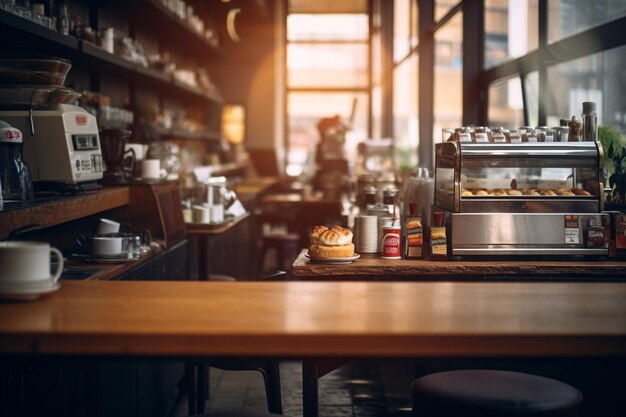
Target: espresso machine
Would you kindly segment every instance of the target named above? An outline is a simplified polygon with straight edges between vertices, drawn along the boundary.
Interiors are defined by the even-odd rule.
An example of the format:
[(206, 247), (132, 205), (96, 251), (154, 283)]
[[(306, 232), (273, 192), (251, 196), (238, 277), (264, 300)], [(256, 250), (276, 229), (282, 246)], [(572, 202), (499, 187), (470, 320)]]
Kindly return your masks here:
[(98, 180), (102, 179), (104, 167), (96, 117), (80, 107), (69, 104), (56, 104), (40, 110), (0, 110), (0, 118), (21, 131), (23, 135), (24, 147), (24, 158), (31, 171), (36, 190), (46, 190), (77, 193), (99, 188)]

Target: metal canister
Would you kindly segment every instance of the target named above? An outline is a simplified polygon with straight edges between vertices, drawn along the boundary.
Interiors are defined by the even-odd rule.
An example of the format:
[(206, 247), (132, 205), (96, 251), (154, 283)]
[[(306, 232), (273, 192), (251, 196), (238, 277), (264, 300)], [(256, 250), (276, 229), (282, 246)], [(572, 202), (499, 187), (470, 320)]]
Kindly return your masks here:
[(399, 225), (397, 226), (389, 226), (383, 228), (382, 251), (381, 259), (401, 259), (401, 235), (400, 237), (401, 229)]

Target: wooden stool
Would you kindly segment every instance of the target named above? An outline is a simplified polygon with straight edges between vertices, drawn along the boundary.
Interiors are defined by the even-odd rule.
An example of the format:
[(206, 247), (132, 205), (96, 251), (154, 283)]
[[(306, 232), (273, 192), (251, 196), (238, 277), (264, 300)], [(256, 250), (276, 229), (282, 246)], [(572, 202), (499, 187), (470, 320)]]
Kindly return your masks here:
[(489, 370), (460, 370), (432, 374), (414, 380), (412, 385), (413, 409), (413, 417), (502, 417), (517, 416), (570, 417), (577, 416), (582, 400), (582, 394), (576, 389), (562, 382), (544, 377), (523, 373)]

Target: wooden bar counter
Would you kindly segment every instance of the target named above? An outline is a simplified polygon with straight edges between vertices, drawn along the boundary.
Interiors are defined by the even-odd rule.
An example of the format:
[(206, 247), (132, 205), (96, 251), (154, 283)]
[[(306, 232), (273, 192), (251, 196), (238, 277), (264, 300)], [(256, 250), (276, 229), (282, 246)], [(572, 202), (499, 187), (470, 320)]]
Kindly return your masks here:
[(315, 358), (487, 356), (519, 355), (528, 356), (601, 356), (626, 355), (626, 283), (493, 283), (277, 282), (141, 282), (63, 281), (60, 290), (33, 302), (0, 304), (0, 354), (66, 354), (181, 357), (200, 356)]
[(293, 264), (292, 273), (297, 280), (388, 280), (403, 281), (438, 280), (465, 281), (470, 280), (547, 280), (626, 281), (626, 261), (581, 260), (577, 259), (556, 261), (534, 260), (510, 260), (506, 261), (484, 260), (442, 261), (416, 260), (412, 259), (386, 260), (374, 255), (362, 256), (351, 264), (337, 265), (311, 262), (305, 255), (308, 249), (303, 249)]

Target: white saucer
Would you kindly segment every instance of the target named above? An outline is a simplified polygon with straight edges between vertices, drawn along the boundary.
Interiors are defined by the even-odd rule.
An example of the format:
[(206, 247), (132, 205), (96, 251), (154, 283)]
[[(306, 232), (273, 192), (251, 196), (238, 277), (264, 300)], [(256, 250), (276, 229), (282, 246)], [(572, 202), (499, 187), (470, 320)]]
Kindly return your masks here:
[(330, 264), (349, 264), (360, 257), (360, 254), (355, 253), (352, 257), (336, 258), (327, 258), (311, 257), (308, 253), (304, 255), (313, 262), (317, 263)]
[(41, 295), (56, 291), (60, 288), (60, 284), (51, 280), (41, 280), (39, 281), (13, 282), (0, 282), (0, 299), (4, 300), (19, 301), (27, 301), (39, 298)]

